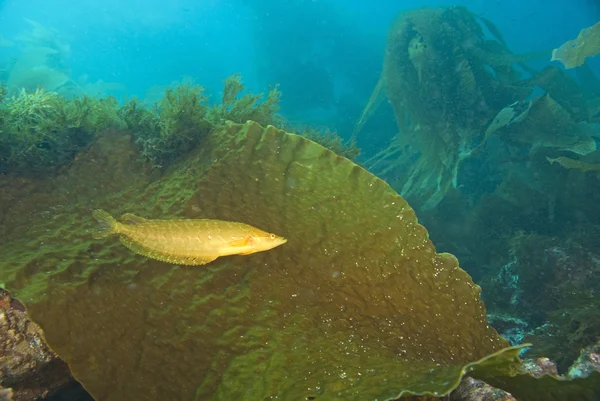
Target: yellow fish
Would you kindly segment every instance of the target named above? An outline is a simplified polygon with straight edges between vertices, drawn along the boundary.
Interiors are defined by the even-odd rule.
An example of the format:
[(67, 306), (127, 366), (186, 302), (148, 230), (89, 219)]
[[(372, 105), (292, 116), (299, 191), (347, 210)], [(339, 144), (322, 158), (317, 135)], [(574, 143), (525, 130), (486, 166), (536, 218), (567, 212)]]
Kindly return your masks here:
[(287, 242), (285, 238), (261, 230), (243, 223), (204, 219), (158, 220), (145, 219), (130, 213), (122, 215), (120, 223), (104, 210), (93, 210), (92, 215), (101, 225), (101, 229), (94, 234), (94, 238), (103, 238), (110, 235), (119, 234), (121, 243), (134, 252), (147, 257), (170, 263), (185, 265), (201, 265), (209, 263), (221, 256), (236, 255), (247, 255), (258, 252), (269, 250)]

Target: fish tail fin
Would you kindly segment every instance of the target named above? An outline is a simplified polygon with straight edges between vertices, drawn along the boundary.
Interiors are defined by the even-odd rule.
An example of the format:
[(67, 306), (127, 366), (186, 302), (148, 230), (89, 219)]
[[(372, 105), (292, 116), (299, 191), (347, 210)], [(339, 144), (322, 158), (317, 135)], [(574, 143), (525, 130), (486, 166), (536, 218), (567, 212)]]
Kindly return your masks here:
[(100, 239), (117, 233), (117, 227), (118, 223), (115, 218), (105, 211), (101, 209), (97, 209), (92, 212), (92, 216), (100, 223), (99, 229), (92, 234), (95, 239)]

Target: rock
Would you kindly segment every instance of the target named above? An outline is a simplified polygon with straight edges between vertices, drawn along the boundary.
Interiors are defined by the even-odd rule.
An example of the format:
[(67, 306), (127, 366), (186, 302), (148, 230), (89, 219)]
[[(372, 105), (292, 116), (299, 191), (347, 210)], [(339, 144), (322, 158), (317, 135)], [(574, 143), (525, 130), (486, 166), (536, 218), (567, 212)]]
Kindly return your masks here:
[(587, 347), (582, 350), (578, 359), (574, 363), (570, 369), (568, 375), (575, 378), (584, 378), (589, 376), (592, 372), (596, 371), (600, 371), (600, 341), (594, 345)]
[(556, 376), (558, 375), (557, 365), (548, 358), (541, 357), (536, 359), (527, 359), (523, 361), (522, 365), (522, 369), (535, 377), (539, 377), (545, 374), (548, 374)]
[(491, 386), (479, 380), (474, 379), (470, 377), (465, 377), (455, 391), (451, 395), (449, 401), (517, 401), (511, 394)]
[(23, 401), (35, 400), (40, 397), (44, 398), (71, 383), (71, 375), (67, 365), (47, 345), (40, 327), (29, 319), (23, 305), (17, 300), (13, 299), (7, 291), (0, 288), (0, 400)]

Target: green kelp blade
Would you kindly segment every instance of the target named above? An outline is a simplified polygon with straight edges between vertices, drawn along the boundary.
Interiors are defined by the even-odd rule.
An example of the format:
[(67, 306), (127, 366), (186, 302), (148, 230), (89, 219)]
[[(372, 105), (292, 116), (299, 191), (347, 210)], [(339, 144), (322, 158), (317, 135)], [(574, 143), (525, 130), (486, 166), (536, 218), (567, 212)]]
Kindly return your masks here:
[[(135, 155), (124, 136), (104, 137), (56, 179), (29, 196), (16, 192), (19, 202), (0, 201), (7, 234), (0, 239), (0, 281), (26, 304), (30, 316), (42, 326), (49, 344), (69, 365), (73, 374), (97, 400), (307, 400), (390, 400), (402, 394), (447, 394), (474, 365), (491, 377), (514, 377), (519, 362), (516, 349), (504, 350), (508, 345), (487, 322), (479, 288), (451, 255), (437, 252), (407, 202), (382, 181), (355, 164), (298, 135), (250, 122), (242, 125), (229, 123), (211, 132), (201, 146), (158, 178), (135, 167)], [(268, 252), (245, 256), (225, 257), (202, 267), (178, 267), (135, 255), (113, 238), (94, 240), (91, 235), (95, 225), (89, 210), (97, 207), (117, 216), (127, 212), (146, 218), (201, 217), (244, 222), (285, 236), (289, 242)], [(11, 185), (17, 192), (25, 187)]]
[(574, 68), (583, 64), (588, 57), (592, 57), (600, 53), (600, 21), (591, 26), (583, 29), (579, 33), (576, 39), (570, 40), (566, 42), (559, 47), (553, 50), (551, 61), (560, 61), (566, 69)]

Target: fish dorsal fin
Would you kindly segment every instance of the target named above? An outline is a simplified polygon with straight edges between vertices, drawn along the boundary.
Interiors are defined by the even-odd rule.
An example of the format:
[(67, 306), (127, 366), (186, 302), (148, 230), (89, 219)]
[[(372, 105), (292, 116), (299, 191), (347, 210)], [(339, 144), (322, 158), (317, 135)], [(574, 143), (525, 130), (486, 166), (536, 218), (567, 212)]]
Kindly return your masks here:
[(130, 225), (135, 225), (147, 222), (148, 220), (142, 217), (137, 216), (131, 213), (126, 213), (122, 215), (120, 219), (122, 223)]
[(245, 247), (251, 245), (252, 241), (252, 237), (249, 235), (246, 236), (233, 239), (229, 243), (228, 245), (232, 247)]

